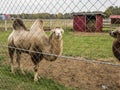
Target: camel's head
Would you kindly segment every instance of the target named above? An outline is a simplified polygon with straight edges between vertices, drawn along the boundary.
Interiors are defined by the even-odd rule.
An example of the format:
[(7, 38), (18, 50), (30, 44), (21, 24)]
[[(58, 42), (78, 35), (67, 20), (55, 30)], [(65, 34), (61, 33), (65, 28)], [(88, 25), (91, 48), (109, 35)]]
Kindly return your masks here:
[(114, 37), (115, 38), (120, 39), (120, 29), (116, 29), (118, 30), (112, 31), (110, 32), (110, 36)]
[(53, 33), (57, 40), (58, 39), (62, 39), (62, 35), (64, 32), (65, 31), (61, 28), (58, 27), (51, 30), (52, 35)]

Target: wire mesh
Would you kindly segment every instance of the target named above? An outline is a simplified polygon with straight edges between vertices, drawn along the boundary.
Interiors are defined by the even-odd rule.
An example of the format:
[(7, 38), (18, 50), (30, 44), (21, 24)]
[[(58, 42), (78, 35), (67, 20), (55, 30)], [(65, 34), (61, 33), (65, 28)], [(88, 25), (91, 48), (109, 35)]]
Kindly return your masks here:
[[(73, 60), (85, 62), (90, 64), (93, 63), (96, 65), (101, 64), (104, 66), (108, 65), (108, 67), (117, 67), (118, 71), (117, 74), (119, 74), (120, 72), (119, 68), (120, 66), (119, 62), (120, 58), (119, 41), (120, 19), (120, 4), (119, 6), (120, 1), (118, 0), (31, 0), (1, 0), (0, 5), (0, 64), (0, 76), (0, 88), (3, 89), (7, 87), (10, 89), (14, 90), (20, 89), (20, 88), (24, 90), (30, 89), (30, 88), (25, 87), (33, 83), (28, 80), (34, 76), (34, 81), (37, 74), (37, 69), (36, 69), (38, 64), (42, 59), (43, 57), (44, 59), (57, 58), (58, 60), (61, 58), (65, 60)], [(14, 21), (16, 18), (20, 18), (23, 22), (29, 31), (25, 31), (29, 33), (31, 29), (33, 24), (37, 19), (41, 19), (43, 22), (43, 32), (36, 34), (36, 31), (32, 32), (34, 33), (30, 35), (30, 38), (28, 34), (29, 39), (25, 41), (26, 37), (23, 36), (26, 34), (18, 32), (14, 38), (18, 43), (22, 42), (19, 47), (14, 45), (13, 46), (9, 45), (8, 39), (9, 35), (13, 32), (13, 25)], [(61, 45), (59, 45), (54, 48), (54, 47), (50, 50), (46, 44), (48, 44), (49, 40), (49, 36), (51, 35), (51, 31), (57, 27), (61, 27), (60, 28), (64, 29), (64, 33), (62, 36), (63, 42), (63, 46), (62, 55), (59, 55), (50, 51), (55, 49), (55, 53), (57, 48)], [(13, 49), (16, 51), (14, 55), (14, 60), (16, 57), (16, 61), (15, 60), (13, 61), (16, 69), (17, 65), (16, 62), (18, 63), (18, 66), (22, 67), (22, 66), (19, 65), (18, 54), (21, 54), (21, 52), (27, 52), (29, 54), (23, 53), (22, 53), (20, 62), (23, 64), (23, 69), (25, 69), (27, 74), (25, 78), (22, 77), (20, 71), (16, 71), (18, 75), (18, 77), (12, 76), (11, 78), (7, 76), (13, 74), (8, 74), (10, 71), (10, 54), (7, 49)], [(106, 90), (109, 89), (118, 89), (120, 85), (120, 83), (117, 83), (118, 84), (114, 86), (106, 86)], [(23, 79), (23, 83), (28, 82), (30, 82), (30, 83), (23, 85), (25, 84), (21, 84), (20, 80), (22, 80)], [(35, 87), (37, 89), (41, 89), (37, 86), (32, 86), (31, 85), (31, 90)], [(35, 34), (36, 35), (37, 35), (38, 40), (33, 40)], [(22, 78), (18, 79), (16, 83), (14, 82), (13, 78)], [(22, 41), (17, 41), (17, 39), (21, 38), (24, 37)], [(31, 49), (33, 42), (35, 47), (34, 49)], [(27, 49), (23, 46), (27, 44), (28, 44)], [(24, 61), (23, 60), (29, 60), (30, 62), (29, 63)], [(34, 71), (35, 73), (34, 75), (29, 71)], [(41, 38), (46, 38), (47, 36), (47, 39), (38, 39)], [(7, 84), (5, 84), (7, 80), (9, 80)], [(44, 32), (45, 33), (42, 37), (42, 33)], [(31, 60), (28, 59), (33, 59), (33, 64)], [(40, 42), (42, 43), (36, 44), (35, 43)], [(13, 85), (9, 84), (9, 83), (13, 83)], [(102, 84), (100, 88), (102, 88), (103, 85)], [(49, 47), (53, 47), (51, 46), (49, 45)], [(15, 85), (19, 84), (18, 86)], [(14, 41), (11, 42), (14, 43)], [(26, 77), (29, 76), (29, 78)], [(113, 39), (116, 38), (115, 40)], [(3, 71), (6, 70), (5, 72)], [(3, 76), (6, 75), (5, 77)], [(49, 88), (48, 86), (47, 89)]]

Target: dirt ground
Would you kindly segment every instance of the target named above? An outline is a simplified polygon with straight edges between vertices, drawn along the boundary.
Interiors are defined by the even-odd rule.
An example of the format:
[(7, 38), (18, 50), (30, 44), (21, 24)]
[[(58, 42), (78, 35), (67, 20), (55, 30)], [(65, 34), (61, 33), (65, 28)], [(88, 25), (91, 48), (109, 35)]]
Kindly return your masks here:
[[(60, 58), (57, 60), (52, 62), (44, 60), (40, 62), (39, 67), (39, 73), (40, 77), (45, 77), (49, 79), (52, 79), (62, 84), (63, 84), (68, 87), (75, 87), (79, 90), (120, 90), (120, 66), (115, 66), (102, 64), (92, 63), (85, 62), (78, 60), (66, 59)], [(33, 64), (30, 59), (30, 57), (26, 55), (22, 61), (21, 61), (23, 65), (24, 69), (26, 69), (32, 71), (33, 71)], [(118, 64), (120, 64), (119, 61)]]

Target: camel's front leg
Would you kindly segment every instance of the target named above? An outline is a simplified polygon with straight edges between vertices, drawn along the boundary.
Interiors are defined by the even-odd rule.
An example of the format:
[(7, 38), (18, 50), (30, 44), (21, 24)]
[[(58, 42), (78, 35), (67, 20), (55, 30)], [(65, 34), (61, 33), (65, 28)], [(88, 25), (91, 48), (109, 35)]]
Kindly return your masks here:
[(14, 53), (15, 50), (11, 48), (8, 48), (8, 52), (9, 52), (10, 59), (11, 71), (14, 75), (15, 74), (14, 69), (14, 65), (13, 61)]
[(34, 64), (35, 65), (34, 70), (34, 81), (38, 81), (38, 73), (39, 63), (42, 59), (42, 56), (39, 54), (32, 53), (31, 56), (32, 61)]

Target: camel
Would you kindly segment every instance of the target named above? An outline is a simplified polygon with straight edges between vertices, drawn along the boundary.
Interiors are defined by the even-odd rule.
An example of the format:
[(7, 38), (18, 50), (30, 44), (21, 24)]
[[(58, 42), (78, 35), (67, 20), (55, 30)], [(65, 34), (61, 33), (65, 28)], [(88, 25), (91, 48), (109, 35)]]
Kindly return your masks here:
[(29, 54), (34, 65), (34, 81), (38, 81), (38, 72), (39, 62), (44, 59), (48, 60), (49, 61), (54, 61), (62, 54), (63, 44), (62, 35), (64, 32), (65, 31), (61, 28), (58, 28), (58, 27), (51, 30), (51, 32), (50, 36), (46, 35), (46, 34), (43, 28), (43, 21), (38, 19), (34, 22), (30, 29), (31, 30), (28, 30), (21, 19), (15, 19), (13, 23), (13, 32), (9, 35), (8, 40), (8, 50), (10, 58), (11, 68), (11, 72), (15, 74), (15, 72), (13, 64), (14, 53), (16, 53), (16, 60), (20, 69), (23, 74), (25, 74), (21, 64), (20, 65), (21, 53), (25, 53)]
[(112, 47), (112, 50), (115, 57), (120, 61), (120, 27), (118, 27), (115, 31), (111, 31), (110, 33), (110, 37), (111, 35), (114, 39)]

